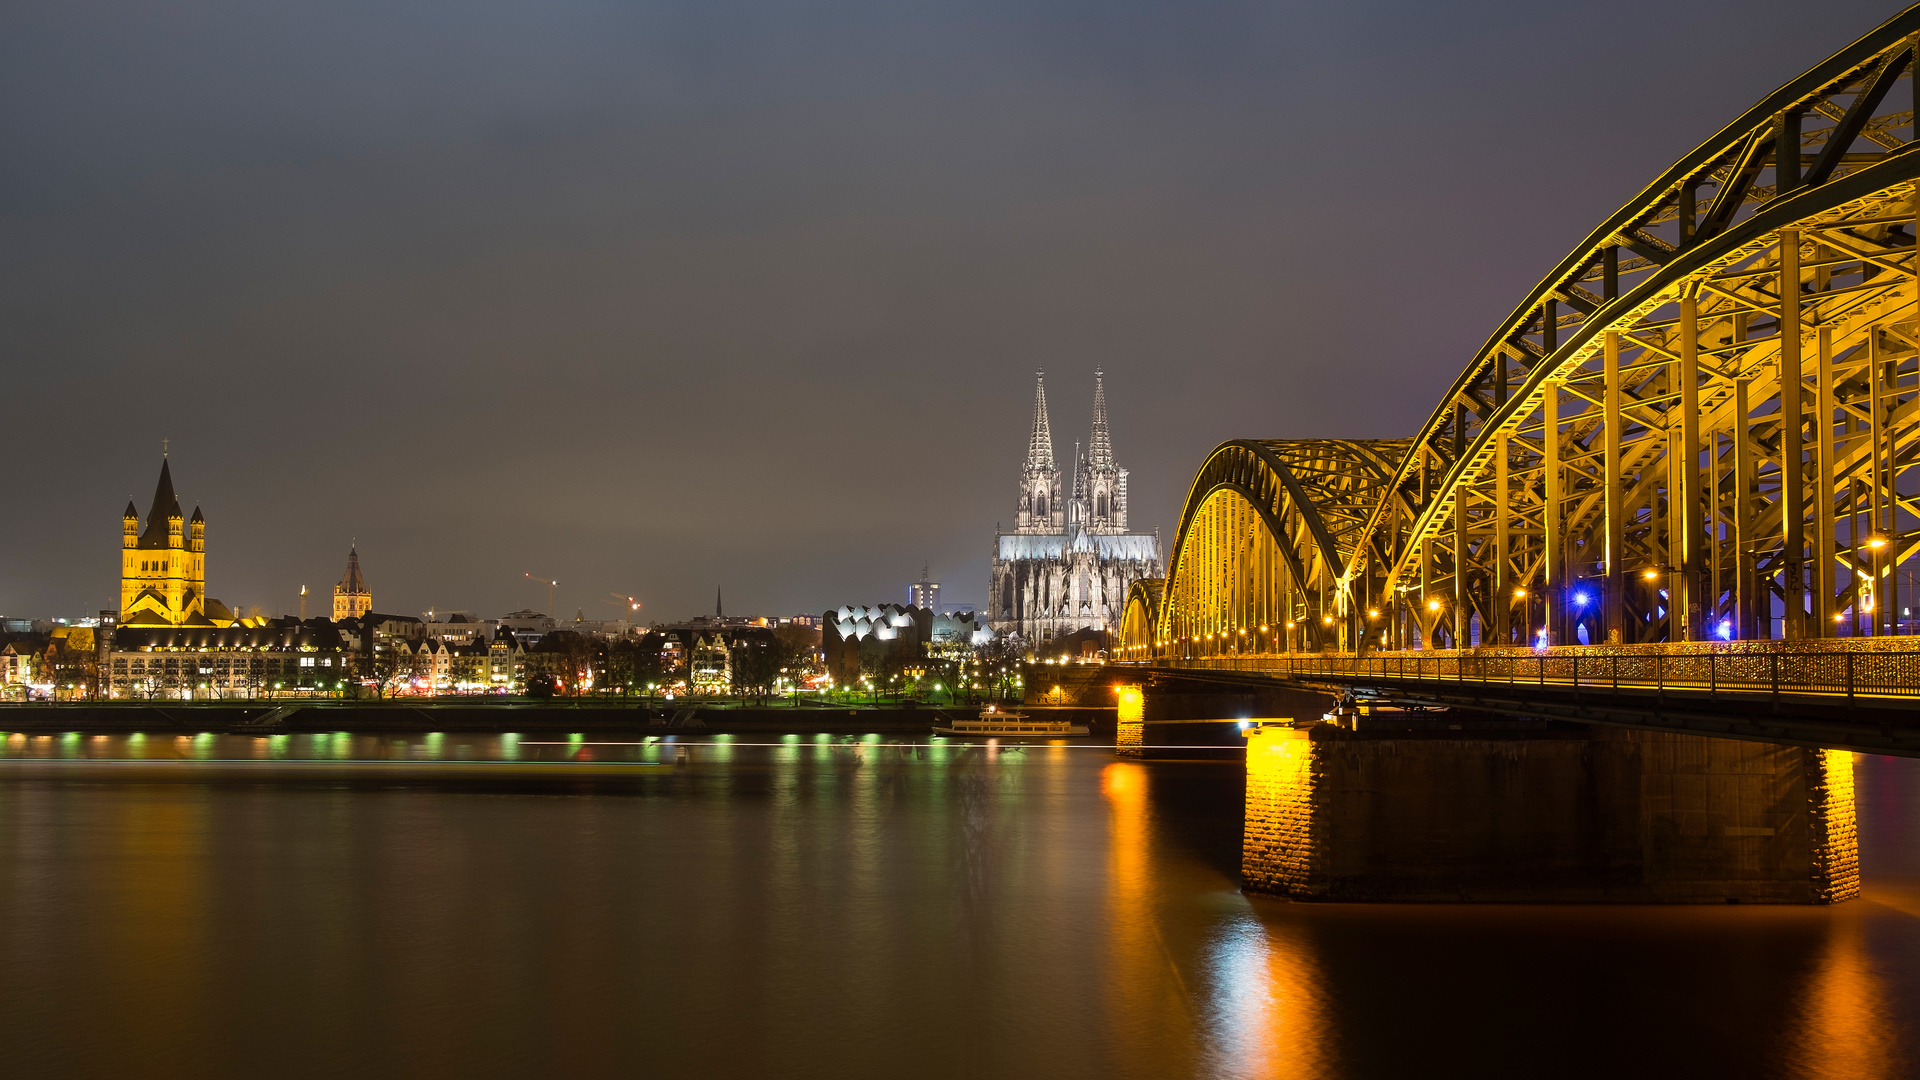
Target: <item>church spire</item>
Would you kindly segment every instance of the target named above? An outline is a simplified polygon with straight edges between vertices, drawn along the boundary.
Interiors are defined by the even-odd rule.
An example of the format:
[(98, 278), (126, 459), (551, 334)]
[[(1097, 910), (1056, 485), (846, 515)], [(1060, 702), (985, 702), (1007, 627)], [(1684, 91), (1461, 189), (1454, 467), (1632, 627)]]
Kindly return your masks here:
[(170, 474), (170, 469), (168, 459), (163, 455), (163, 462), (149, 514), (147, 525), (149, 530), (159, 529), (163, 536), (169, 519), (182, 517), (181, 511)]
[(1027, 469), (1051, 471), (1055, 468), (1048, 413), (1044, 389), (1044, 371), (1036, 371), (1036, 394), (1032, 432), (1030, 438), (1029, 454), (1026, 464)]
[(340, 589), (349, 594), (363, 594), (368, 592), (357, 557), (357, 544), (351, 546), (346, 571), (340, 583)]
[(1087, 453), (1087, 466), (1092, 469), (1102, 469), (1112, 467), (1114, 459), (1108, 425), (1102, 370), (1096, 369), (1096, 382), (1092, 418), (1092, 427)]
[(347, 568), (341, 580), (333, 589), (333, 621), (339, 622), (369, 614), (372, 609), (372, 599), (358, 562), (357, 540), (351, 543)]
[(169, 461), (163, 453), (163, 461), (146, 524), (139, 541), (142, 548), (165, 548), (169, 546), (171, 523), (182, 519), (181, 509), (171, 478)]

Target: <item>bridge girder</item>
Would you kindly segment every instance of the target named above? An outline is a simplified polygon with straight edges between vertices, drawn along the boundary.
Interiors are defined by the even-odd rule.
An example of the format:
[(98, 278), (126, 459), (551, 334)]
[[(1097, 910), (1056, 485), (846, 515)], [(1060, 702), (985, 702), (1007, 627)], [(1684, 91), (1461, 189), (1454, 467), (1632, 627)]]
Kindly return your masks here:
[(1414, 439), (1373, 442), (1304, 440), (1226, 442), (1209, 456), (1189, 493), (1149, 640), (1164, 655), (1172, 642), (1225, 633), (1237, 650), (1244, 631), (1309, 617), (1313, 632), (1281, 640), (1270, 629), (1255, 651), (1427, 645), (1635, 642), (1901, 633), (1899, 566), (1920, 547), (1920, 296), (1914, 238), (1920, 234), (1920, 151), (1914, 142), (1913, 69), (1920, 8), (1911, 8), (1784, 86), (1695, 149), (1602, 223), (1533, 289), (1475, 353)]

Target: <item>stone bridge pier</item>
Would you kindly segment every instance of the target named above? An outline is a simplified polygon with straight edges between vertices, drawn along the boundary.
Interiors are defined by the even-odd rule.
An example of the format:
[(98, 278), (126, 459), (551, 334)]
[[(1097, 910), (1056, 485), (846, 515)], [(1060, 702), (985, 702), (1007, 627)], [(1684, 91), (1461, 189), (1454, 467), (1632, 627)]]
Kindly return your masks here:
[(1516, 718), (1465, 710), (1405, 711), (1374, 709), (1326, 723), (1334, 698), (1305, 691), (1144, 672), (1116, 681), (1118, 754), (1148, 758), (1245, 754), (1246, 786), (1242, 865), (1244, 888), (1302, 900), (1440, 902), (1833, 903), (1859, 891), (1850, 752), (1608, 726)]
[(1158, 671), (1118, 680), (1113, 692), (1117, 709), (1116, 748), (1120, 756), (1149, 757), (1239, 756), (1245, 744), (1244, 731), (1255, 721), (1277, 717), (1316, 719), (1335, 707), (1336, 698), (1330, 694), (1297, 689), (1258, 679), (1234, 685), (1214, 679)]
[(1355, 731), (1324, 723), (1302, 728), (1268, 724), (1248, 733), (1243, 862), (1244, 887), (1303, 900), (1352, 901), (1747, 903), (1833, 903), (1858, 893), (1852, 755), (1848, 752), (1600, 726), (1465, 724), (1423, 729), (1360, 719)]

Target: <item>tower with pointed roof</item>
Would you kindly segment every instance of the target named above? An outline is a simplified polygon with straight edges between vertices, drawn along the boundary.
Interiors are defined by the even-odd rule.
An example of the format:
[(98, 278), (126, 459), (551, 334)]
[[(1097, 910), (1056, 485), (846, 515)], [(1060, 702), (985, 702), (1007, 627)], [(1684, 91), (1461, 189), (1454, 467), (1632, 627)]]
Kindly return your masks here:
[(1083, 500), (1083, 527), (1090, 532), (1120, 534), (1127, 533), (1127, 470), (1119, 468), (1115, 462), (1108, 426), (1103, 371), (1097, 369), (1091, 431), (1084, 464), (1079, 466), (1075, 482), (1076, 491)]
[(362, 574), (358, 560), (356, 544), (351, 545), (346, 570), (340, 582), (333, 588), (332, 620), (338, 622), (364, 615), (372, 610), (372, 599)]
[(1068, 498), (1061, 499), (1061, 478), (1054, 461), (1043, 379), (1037, 381), (1033, 425), (1023, 470), (1014, 531), (996, 535), (987, 609), (989, 622), (997, 633), (1017, 635), (1034, 648), (1055, 637), (1085, 629), (1116, 629), (1132, 582), (1160, 575), (1160, 543), (1157, 533), (1129, 533), (1126, 471), (1116, 464), (1108, 423), (1103, 371), (1096, 370), (1091, 433), (1085, 446), (1075, 443)]
[(225, 625), (209, 619), (205, 585), (205, 519), (197, 506), (190, 520), (185, 520), (172, 482), (168, 458), (164, 454), (162, 466), (144, 529), (131, 499), (123, 515), (123, 554), (119, 626), (147, 627)]
[(1017, 533), (1051, 533), (1060, 531), (1065, 526), (1066, 508), (1062, 501), (1059, 473), (1055, 464), (1044, 384), (1044, 371), (1036, 372), (1036, 392), (1032, 426), (1026, 459), (1022, 469), (1019, 501), (1016, 506), (1015, 529)]

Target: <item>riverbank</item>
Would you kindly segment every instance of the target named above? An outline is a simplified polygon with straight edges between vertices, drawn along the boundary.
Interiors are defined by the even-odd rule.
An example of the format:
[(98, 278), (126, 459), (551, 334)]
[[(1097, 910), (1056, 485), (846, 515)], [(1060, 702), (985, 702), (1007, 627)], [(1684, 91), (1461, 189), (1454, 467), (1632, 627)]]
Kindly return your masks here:
[[(855, 706), (683, 706), (676, 708), (626, 702), (520, 701), (473, 703), (300, 701), (239, 703), (72, 703), (0, 705), (0, 732), (118, 734), (141, 732), (259, 734), (321, 732), (562, 732), (638, 730), (654, 733), (795, 732), (929, 734), (937, 721), (978, 715), (969, 707)], [(1113, 710), (1064, 709), (1043, 711), (1090, 727), (1094, 735), (1112, 736)]]

